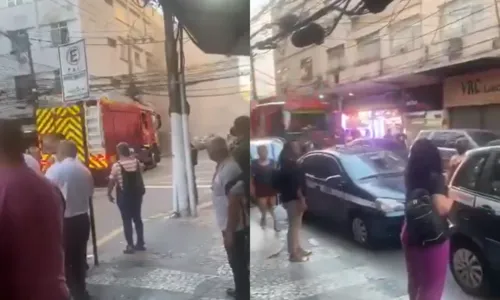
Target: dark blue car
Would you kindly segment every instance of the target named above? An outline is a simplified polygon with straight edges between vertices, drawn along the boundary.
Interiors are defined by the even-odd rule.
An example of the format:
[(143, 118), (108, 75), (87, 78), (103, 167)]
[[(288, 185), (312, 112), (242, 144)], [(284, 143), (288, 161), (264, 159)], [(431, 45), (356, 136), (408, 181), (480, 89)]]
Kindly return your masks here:
[(400, 233), (404, 215), (405, 188), (403, 175), (406, 163), (404, 159), (394, 153), (376, 148), (360, 147), (347, 147), (336, 149), (327, 149), (309, 152), (300, 158), (299, 162), (306, 176), (306, 195), (308, 207), (308, 213), (317, 217), (329, 219), (336, 222), (348, 225), (355, 241), (365, 246), (370, 246), (381, 240), (398, 238)]

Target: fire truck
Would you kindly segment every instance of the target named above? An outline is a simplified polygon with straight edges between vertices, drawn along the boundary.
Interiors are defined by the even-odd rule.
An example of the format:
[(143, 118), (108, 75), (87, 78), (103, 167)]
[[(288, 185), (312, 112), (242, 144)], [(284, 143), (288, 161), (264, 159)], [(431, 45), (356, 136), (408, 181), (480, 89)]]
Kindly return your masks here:
[[(97, 185), (105, 185), (112, 163), (116, 162), (116, 147), (118, 143), (125, 142), (130, 145), (138, 159), (148, 167), (155, 167), (160, 160), (160, 151), (157, 131), (161, 126), (161, 120), (158, 114), (150, 107), (131, 100), (127, 102), (112, 101), (106, 97), (78, 102), (67, 105), (40, 107), (36, 110), (36, 129), (40, 143), (45, 135), (56, 134), (61, 134), (68, 140), (72, 141), (77, 145), (78, 157), (91, 170)], [(44, 152), (42, 144), (42, 168), (45, 169), (50, 165), (51, 155)]]
[(253, 108), (251, 114), (251, 133), (253, 137), (279, 136), (286, 139), (305, 140), (311, 141), (319, 148), (332, 146), (334, 141), (330, 136), (328, 128), (328, 117), (330, 110), (330, 105), (317, 97), (297, 96), (289, 96), (280, 99), (273, 97), (261, 100)]

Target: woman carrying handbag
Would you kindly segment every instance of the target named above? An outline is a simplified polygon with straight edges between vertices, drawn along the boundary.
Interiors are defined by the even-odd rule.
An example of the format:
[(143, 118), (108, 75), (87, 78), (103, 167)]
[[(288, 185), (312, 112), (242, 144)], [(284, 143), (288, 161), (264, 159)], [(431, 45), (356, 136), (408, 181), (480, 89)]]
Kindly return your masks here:
[(415, 142), (411, 149), (405, 176), (407, 194), (406, 211), (406, 218), (402, 231), (401, 238), (405, 255), (408, 277), (408, 291), (410, 300), (441, 300), (446, 280), (447, 266), (449, 261), (448, 216), (452, 208), (454, 201), (447, 197), (448, 193), (443, 172), (443, 168), (439, 151), (428, 139), (420, 139)]

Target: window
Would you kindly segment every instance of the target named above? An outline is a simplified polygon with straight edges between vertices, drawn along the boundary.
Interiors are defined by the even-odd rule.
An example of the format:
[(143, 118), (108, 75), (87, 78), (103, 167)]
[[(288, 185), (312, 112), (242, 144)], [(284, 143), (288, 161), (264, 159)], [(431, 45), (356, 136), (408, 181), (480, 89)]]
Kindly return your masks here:
[(458, 187), (467, 189), (475, 191), (481, 175), (484, 166), (489, 154), (484, 153), (468, 158), (457, 172), (452, 185)]
[(499, 140), (500, 138), (498, 134), (492, 132), (486, 131), (472, 131), (467, 133), (469, 134), (469, 135), (476, 143), (479, 147), (485, 146), (489, 143), (495, 140)]
[(319, 179), (324, 179), (330, 176), (340, 175), (340, 169), (338, 165), (335, 160), (329, 157), (321, 155), (314, 155), (306, 158), (302, 163), (302, 167), (305, 173), (313, 176)]
[(355, 180), (362, 180), (381, 175), (403, 174), (406, 166), (405, 160), (397, 155), (387, 151), (378, 151), (369, 153), (346, 155), (342, 157), (342, 164), (351, 178)]
[(116, 40), (111, 38), (107, 38), (107, 44), (111, 47), (116, 48), (117, 44), (117, 41)]
[(491, 187), (489, 193), (494, 195), (498, 197), (500, 197), (500, 154), (496, 154), (492, 168), (491, 180), (487, 181), (491, 183)]
[(401, 22), (396, 26), (391, 29), (390, 39), (391, 53), (395, 54), (399, 54), (407, 52), (412, 50), (419, 49), (422, 45), (422, 40), (421, 36), (422, 34), (421, 23), (418, 18), (411, 18), (402, 22)]
[(120, 42), (123, 44), (120, 44), (120, 58), (125, 61), (128, 61), (128, 45), (123, 41)]
[(344, 45), (341, 45), (334, 47), (327, 50), (328, 68), (329, 71), (338, 70), (343, 69), (345, 66), (345, 49)]
[(360, 63), (370, 62), (376, 60), (380, 59), (380, 53), (381, 47), (380, 43), (379, 32), (374, 33), (359, 39), (357, 42), (358, 58)]
[(134, 57), (135, 65), (140, 67), (141, 65), (142, 67), (141, 58), (141, 54), (138, 52), (134, 52)]
[(33, 89), (35, 88), (35, 84), (34, 79), (30, 74), (26, 75), (23, 75), (15, 76), (14, 79), (15, 84), (16, 98), (20, 100), (28, 100), (33, 94)]
[(67, 25), (67, 22), (57, 22), (59, 23), (54, 23), (50, 25), (51, 29), (51, 38), (53, 46), (58, 46), (64, 44), (69, 43), (70, 39), (69, 38), (69, 33)]
[(311, 81), (313, 78), (313, 71), (312, 58), (308, 57), (309, 58), (302, 59), (300, 62), (301, 76), (301, 80), (304, 81)]
[(463, 133), (451, 131), (438, 131), (432, 136), (431, 141), (436, 147), (443, 147), (450, 148), (455, 147), (457, 140), (466, 138), (466, 137)]
[(441, 28), (440, 33), (442, 39), (447, 39), (460, 37), (479, 29), (482, 22), (488, 19), (489, 10), (484, 8), (482, 4), (475, 1), (463, 0), (455, 0), (444, 7), (441, 12), (440, 23)]
[(432, 132), (430, 131), (420, 131), (415, 140), (419, 139), (428, 138)]
[(24, 4), (23, 0), (7, 0), (8, 7), (12, 7)]
[(155, 67), (154, 61), (153, 59), (153, 55), (150, 53), (146, 53), (146, 67), (148, 70), (156, 68)]

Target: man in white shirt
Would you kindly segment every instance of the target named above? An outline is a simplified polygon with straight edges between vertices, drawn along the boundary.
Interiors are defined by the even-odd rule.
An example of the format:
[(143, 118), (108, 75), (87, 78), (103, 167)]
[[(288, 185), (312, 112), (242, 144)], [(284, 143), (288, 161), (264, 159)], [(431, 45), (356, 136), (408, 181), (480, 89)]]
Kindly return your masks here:
[(233, 274), (235, 289), (227, 289), (227, 295), (239, 300), (247, 300), (250, 294), (249, 277), (249, 260), (248, 217), (244, 208), (247, 204), (246, 202), (244, 182), (236, 179), (243, 173), (238, 164), (230, 154), (226, 141), (220, 137), (216, 137), (209, 144), (207, 150), (211, 159), (217, 163), (212, 185), (212, 195), (216, 220), (219, 227), (222, 232), (225, 247)]
[(58, 161), (49, 168), (46, 173), (46, 177), (50, 180), (61, 190), (66, 202), (66, 206), (64, 214), (65, 261), (67, 283), (74, 300), (86, 299), (90, 299), (86, 289), (85, 279), (87, 266), (86, 262), (87, 252), (87, 245), (90, 233), (90, 225), (88, 212), (89, 208), (89, 203), (94, 191), (94, 185), (92, 176), (90, 172), (77, 158), (77, 150), (76, 146), (73, 142), (65, 140), (59, 144), (56, 156)]

